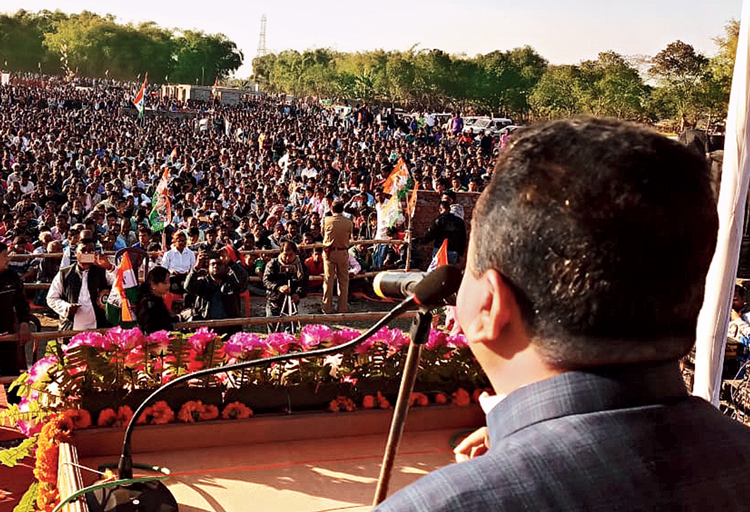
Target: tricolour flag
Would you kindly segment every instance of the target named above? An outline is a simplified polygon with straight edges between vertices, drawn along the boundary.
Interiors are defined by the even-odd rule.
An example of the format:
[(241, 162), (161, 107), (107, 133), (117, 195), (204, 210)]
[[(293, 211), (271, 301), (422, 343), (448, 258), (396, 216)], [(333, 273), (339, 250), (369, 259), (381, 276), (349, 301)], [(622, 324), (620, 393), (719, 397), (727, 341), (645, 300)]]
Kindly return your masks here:
[(382, 206), (381, 213), (383, 223), (389, 227), (392, 227), (404, 218), (400, 209), (400, 201), (397, 194), (393, 194), (387, 202)]
[(167, 224), (171, 221), (171, 202), (169, 198), (167, 189), (169, 177), (169, 167), (164, 169), (164, 173), (158, 184), (152, 200), (152, 209), (149, 218), (153, 231), (156, 232), (163, 230)]
[(415, 182), (412, 192), (411, 196), (407, 205), (407, 214), (412, 218), (416, 210), (417, 196), (417, 187)]
[(144, 79), (144, 81), (139, 91), (133, 101), (133, 103), (137, 109), (139, 113), (139, 118), (143, 117), (145, 109), (145, 101), (147, 82), (147, 73)]
[(118, 268), (117, 268), (115, 280), (106, 305), (106, 312), (107, 320), (113, 325), (120, 325), (128, 327), (132, 326), (135, 321), (132, 304), (137, 302), (138, 298), (138, 282), (128, 253), (126, 251), (123, 255)]
[(383, 190), (388, 194), (401, 196), (405, 190), (409, 179), (409, 172), (403, 158), (399, 158), (397, 164), (386, 180), (383, 185)]
[(440, 266), (449, 265), (448, 256), (448, 239), (444, 239), (441, 246), (437, 252), (434, 256), (427, 270), (428, 273)]

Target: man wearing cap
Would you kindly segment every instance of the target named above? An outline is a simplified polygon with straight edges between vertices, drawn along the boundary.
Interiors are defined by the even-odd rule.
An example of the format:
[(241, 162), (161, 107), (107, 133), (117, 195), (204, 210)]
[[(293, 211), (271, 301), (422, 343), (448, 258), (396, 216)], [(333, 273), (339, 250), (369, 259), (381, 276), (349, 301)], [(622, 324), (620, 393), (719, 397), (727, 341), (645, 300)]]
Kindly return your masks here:
[(337, 280), (339, 288), (338, 313), (346, 313), (348, 309), (348, 300), (349, 268), (348, 251), (353, 230), (353, 222), (343, 215), (344, 207), (342, 202), (337, 200), (332, 203), (332, 215), (325, 217), (323, 230), (324, 236), (324, 293), (322, 305), (322, 311), (327, 314), (332, 313), (333, 291)]

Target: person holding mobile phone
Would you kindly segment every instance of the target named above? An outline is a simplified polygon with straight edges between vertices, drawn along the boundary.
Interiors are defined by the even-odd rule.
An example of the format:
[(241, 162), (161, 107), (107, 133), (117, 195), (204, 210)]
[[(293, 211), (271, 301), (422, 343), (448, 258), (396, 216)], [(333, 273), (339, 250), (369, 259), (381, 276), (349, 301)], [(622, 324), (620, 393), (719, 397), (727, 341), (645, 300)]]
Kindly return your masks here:
[(88, 238), (80, 241), (76, 249), (76, 263), (60, 270), (54, 278), (50, 286), (47, 296), (47, 304), (60, 316), (60, 330), (81, 330), (99, 328), (108, 326), (106, 318), (104, 305), (105, 301), (100, 300), (100, 296), (110, 288), (114, 280), (113, 266), (105, 256), (96, 252), (95, 245), (93, 239)]

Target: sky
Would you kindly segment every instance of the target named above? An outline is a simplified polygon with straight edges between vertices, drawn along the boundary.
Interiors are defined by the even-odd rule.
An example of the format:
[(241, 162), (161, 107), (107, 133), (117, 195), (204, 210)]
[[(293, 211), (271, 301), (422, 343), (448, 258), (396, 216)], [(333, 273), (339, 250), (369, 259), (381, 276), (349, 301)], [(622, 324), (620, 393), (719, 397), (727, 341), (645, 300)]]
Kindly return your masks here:
[(740, 19), (742, 0), (510, 0), (275, 0), (268, 2), (229, 0), (220, 1), (176, 0), (2, 0), (0, 10), (10, 14), (21, 8), (33, 12), (45, 9), (75, 13), (86, 10), (102, 14), (113, 14), (120, 23), (150, 21), (167, 28), (198, 29), (208, 33), (222, 33), (237, 44), (246, 62), (235, 74), (243, 79), (252, 73), (251, 63), (258, 51), (261, 15), (267, 16), (266, 49), (273, 52), (289, 49), (329, 48), (347, 52), (378, 49), (397, 50), (438, 48), (452, 54), (474, 55), (529, 45), (553, 64), (574, 64), (596, 57), (599, 52), (613, 50), (624, 55), (654, 55), (678, 38), (710, 57), (717, 52), (712, 38), (723, 34), (723, 27), (731, 18)]

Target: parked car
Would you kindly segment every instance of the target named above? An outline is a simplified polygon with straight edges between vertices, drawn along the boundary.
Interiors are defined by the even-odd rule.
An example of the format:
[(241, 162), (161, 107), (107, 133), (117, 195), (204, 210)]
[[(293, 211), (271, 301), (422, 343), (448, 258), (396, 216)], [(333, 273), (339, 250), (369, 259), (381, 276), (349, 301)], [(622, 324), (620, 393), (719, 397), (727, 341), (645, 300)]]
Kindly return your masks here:
[(480, 118), (475, 123), (470, 126), (471, 133), (477, 135), (487, 131), (492, 135), (499, 135), (501, 130), (507, 126), (513, 125), (513, 123), (510, 119), (504, 118)]

